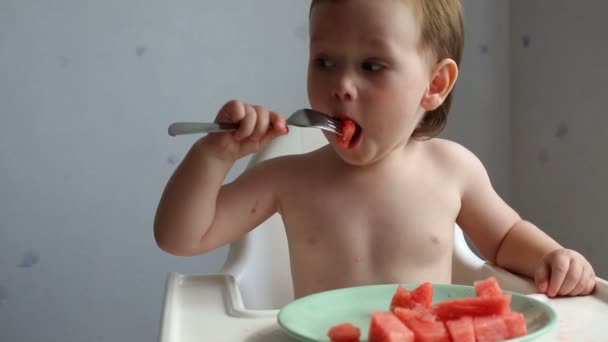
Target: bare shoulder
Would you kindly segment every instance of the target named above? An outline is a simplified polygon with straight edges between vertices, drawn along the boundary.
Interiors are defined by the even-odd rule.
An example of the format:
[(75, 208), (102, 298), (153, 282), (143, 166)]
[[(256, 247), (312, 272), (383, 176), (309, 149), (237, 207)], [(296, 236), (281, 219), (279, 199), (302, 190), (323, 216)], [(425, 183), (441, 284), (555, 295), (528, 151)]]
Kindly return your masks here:
[(467, 179), (476, 178), (481, 176), (488, 177), (484, 166), (480, 159), (471, 151), (464, 146), (456, 142), (445, 139), (438, 138), (434, 138), (425, 142), (425, 149), (426, 155), (433, 159), (433, 162), (445, 171), (449, 172), (452, 175), (457, 175), (463, 182)]

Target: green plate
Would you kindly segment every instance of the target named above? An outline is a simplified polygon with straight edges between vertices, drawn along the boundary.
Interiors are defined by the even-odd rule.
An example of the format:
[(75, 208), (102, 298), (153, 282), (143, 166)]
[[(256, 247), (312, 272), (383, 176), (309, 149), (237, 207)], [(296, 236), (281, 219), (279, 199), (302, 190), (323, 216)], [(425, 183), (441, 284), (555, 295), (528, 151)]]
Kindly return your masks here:
[[(290, 303), (280, 310), (278, 317), (278, 322), (282, 329), (290, 336), (300, 341), (329, 341), (327, 333), (331, 327), (344, 322), (349, 322), (360, 328), (362, 341), (366, 341), (372, 311), (387, 311), (391, 300), (397, 289), (397, 284), (382, 285), (362, 286), (329, 291), (303, 297)], [(528, 335), (508, 341), (529, 341), (547, 333), (557, 325), (557, 314), (550, 306), (533, 298), (520, 294), (504, 291), (512, 295), (511, 310), (523, 313), (525, 317), (528, 329)], [(474, 286), (435, 284), (434, 288), (433, 302), (437, 303), (449, 299), (475, 296), (475, 290)], [(413, 291), (419, 284), (403, 284), (408, 289)]]

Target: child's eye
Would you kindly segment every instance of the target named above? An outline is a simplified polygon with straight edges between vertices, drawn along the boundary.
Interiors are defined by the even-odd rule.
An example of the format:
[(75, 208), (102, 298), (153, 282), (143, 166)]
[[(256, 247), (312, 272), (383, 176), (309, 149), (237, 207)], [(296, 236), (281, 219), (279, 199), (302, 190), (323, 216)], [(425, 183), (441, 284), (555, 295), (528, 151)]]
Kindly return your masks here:
[(314, 62), (317, 67), (324, 69), (330, 68), (334, 66), (334, 63), (328, 59), (326, 58), (316, 58)]
[(369, 62), (364, 62), (362, 65), (362, 69), (366, 71), (375, 72), (377, 72), (382, 70), (386, 67), (385, 66), (377, 62), (367, 61)]

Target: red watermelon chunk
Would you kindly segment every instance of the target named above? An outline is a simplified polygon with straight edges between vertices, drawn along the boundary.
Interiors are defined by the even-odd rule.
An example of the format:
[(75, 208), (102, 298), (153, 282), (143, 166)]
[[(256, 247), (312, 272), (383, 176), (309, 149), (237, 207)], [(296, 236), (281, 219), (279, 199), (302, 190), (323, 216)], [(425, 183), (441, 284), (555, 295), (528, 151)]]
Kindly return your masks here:
[(418, 319), (432, 321), (437, 321), (436, 317), (431, 310), (426, 309), (421, 304), (416, 307), (411, 309), (408, 308), (396, 307), (393, 312), (402, 322), (404, 322), (410, 319)]
[(511, 295), (502, 295), (499, 297), (484, 297), (462, 298), (448, 300), (437, 304), (432, 308), (439, 320), (446, 320), (457, 319), (464, 316), (479, 316), (500, 315), (510, 313)]
[(445, 321), (445, 324), (448, 331), (453, 342), (476, 342), (475, 333), (473, 322), (473, 318), (469, 316), (464, 316), (458, 319)]
[(443, 322), (439, 321), (435, 321), (422, 319), (413, 318), (405, 321), (405, 325), (415, 334), (416, 341), (433, 342), (451, 342), (448, 332)]
[(342, 130), (342, 135), (339, 139), (338, 141), (338, 145), (345, 148), (348, 148), (352, 138), (354, 135), (356, 131), (356, 125), (354, 121), (350, 119), (344, 119), (342, 122), (343, 125)]
[(475, 282), (474, 285), (476, 292), (477, 297), (498, 297), (504, 294), (497, 281), (495, 277), (489, 277), (489, 278)]
[(514, 338), (524, 336), (528, 334), (525, 318), (523, 314), (518, 312), (513, 312), (504, 316), (504, 320), (508, 330), (509, 338)]
[(414, 333), (399, 320), (393, 313), (389, 312), (378, 311), (372, 313), (369, 331), (368, 340), (370, 342), (414, 342), (415, 340)]
[(429, 308), (432, 306), (433, 296), (433, 289), (432, 284), (426, 282), (416, 288), (415, 290), (411, 292), (411, 299), (416, 303), (422, 304), (425, 308)]
[(508, 329), (505, 323), (504, 317), (500, 316), (480, 316), (473, 318), (473, 323), (477, 342), (492, 342), (501, 341), (509, 338), (509, 334)]
[(432, 306), (433, 296), (433, 289), (432, 284), (428, 283), (424, 283), (412, 291), (411, 292), (404, 287), (399, 285), (396, 292), (393, 296), (391, 301), (390, 310), (394, 312), (394, 308), (398, 307), (410, 309), (415, 309), (421, 306), (425, 308), (429, 308)]
[(404, 322), (407, 320), (416, 318), (420, 318), (426, 312), (423, 310), (412, 309), (401, 307), (395, 307), (393, 311), (393, 312), (400, 320), (400, 321)]
[(397, 307), (408, 308), (412, 308), (413, 301), (411, 299), (411, 294), (408, 289), (400, 285), (399, 285), (395, 293), (392, 298), (390, 306), (390, 310), (393, 311)]
[(350, 323), (343, 323), (335, 326), (331, 327), (327, 334), (331, 341), (332, 342), (360, 342), (360, 329), (357, 327)]

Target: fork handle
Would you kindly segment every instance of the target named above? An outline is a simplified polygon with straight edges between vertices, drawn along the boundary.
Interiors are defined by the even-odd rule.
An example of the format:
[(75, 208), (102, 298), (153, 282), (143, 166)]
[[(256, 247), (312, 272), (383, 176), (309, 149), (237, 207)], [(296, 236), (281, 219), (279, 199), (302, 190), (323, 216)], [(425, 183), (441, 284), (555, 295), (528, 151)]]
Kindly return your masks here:
[(188, 134), (220, 132), (232, 131), (237, 130), (239, 126), (238, 124), (222, 123), (207, 123), (185, 122), (177, 122), (170, 125), (168, 129), (168, 133), (172, 136)]

